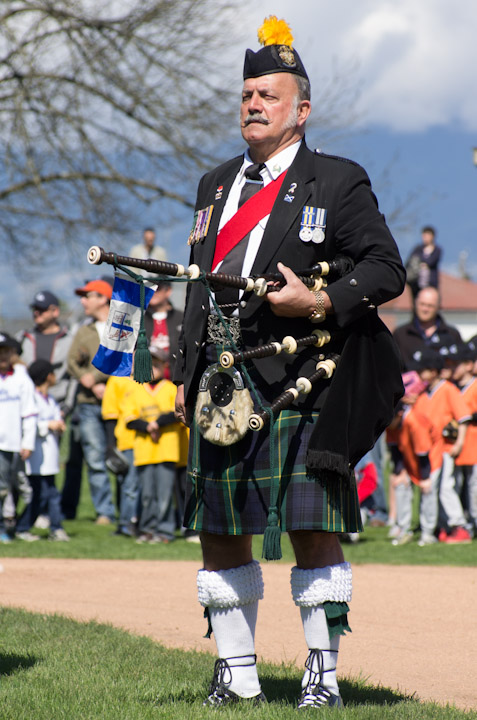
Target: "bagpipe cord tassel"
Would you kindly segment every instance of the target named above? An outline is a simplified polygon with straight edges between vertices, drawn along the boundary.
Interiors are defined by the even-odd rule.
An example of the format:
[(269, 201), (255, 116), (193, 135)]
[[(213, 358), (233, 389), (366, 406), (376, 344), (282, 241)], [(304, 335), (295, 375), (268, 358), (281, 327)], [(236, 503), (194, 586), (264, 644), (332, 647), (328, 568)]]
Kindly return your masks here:
[(134, 380), (139, 383), (146, 383), (152, 381), (152, 360), (148, 345), (148, 339), (146, 334), (144, 320), (145, 290), (143, 282), (140, 282), (140, 304), (141, 314), (140, 327), (138, 335), (134, 360)]
[(133, 376), (135, 381), (139, 383), (146, 383), (152, 381), (152, 359), (149, 350), (149, 344), (145, 329), (144, 319), (145, 307), (145, 292), (143, 276), (135, 273), (128, 268), (118, 263), (116, 254), (114, 254), (114, 266), (115, 270), (119, 269), (134, 279), (140, 286), (140, 308), (141, 312), (140, 325), (134, 358), (134, 371)]
[(280, 487), (280, 470), (275, 468), (275, 426), (272, 409), (266, 408), (270, 415), (270, 467), (272, 480), (270, 494), (270, 505), (268, 510), (267, 523), (263, 539), (262, 554), (262, 558), (269, 560), (278, 560), (282, 558), (281, 543), (281, 532), (278, 502)]

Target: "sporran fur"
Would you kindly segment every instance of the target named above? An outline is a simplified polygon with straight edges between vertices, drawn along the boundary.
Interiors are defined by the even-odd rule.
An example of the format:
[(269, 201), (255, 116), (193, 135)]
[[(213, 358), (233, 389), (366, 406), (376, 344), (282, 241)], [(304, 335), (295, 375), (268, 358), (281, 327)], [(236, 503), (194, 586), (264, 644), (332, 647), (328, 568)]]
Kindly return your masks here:
[(208, 368), (201, 377), (195, 412), (195, 422), (203, 438), (213, 444), (221, 446), (228, 446), (241, 440), (249, 429), (248, 422), (250, 416), (253, 411), (253, 402), (249, 391), (244, 385), (243, 379), (236, 368), (224, 368), (217, 363)]

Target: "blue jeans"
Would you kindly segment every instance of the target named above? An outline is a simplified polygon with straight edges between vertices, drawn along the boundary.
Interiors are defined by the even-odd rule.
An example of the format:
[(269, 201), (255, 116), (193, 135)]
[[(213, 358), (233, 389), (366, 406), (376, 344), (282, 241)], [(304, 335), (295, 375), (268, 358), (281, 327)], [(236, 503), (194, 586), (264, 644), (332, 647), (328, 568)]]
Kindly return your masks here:
[(121, 485), (119, 529), (127, 528), (130, 523), (132, 518), (136, 516), (137, 512), (137, 506), (139, 491), (137, 469), (134, 465), (134, 454), (132, 449), (121, 451), (130, 463), (128, 472), (122, 481)]
[(79, 404), (77, 408), (79, 416), (80, 438), (85, 460), (88, 470), (88, 477), (93, 504), (98, 516), (107, 516), (114, 522), (115, 516), (115, 509), (113, 503), (111, 486), (105, 463), (105, 457), (107, 444), (105, 428), (101, 415), (101, 409), (100, 405)]
[(175, 522), (173, 503), (173, 493), (176, 470), (176, 464), (168, 462), (137, 467), (138, 476), (141, 489), (142, 505), (140, 524), (140, 532), (145, 533), (159, 534), (170, 539), (174, 538)]
[(43, 502), (45, 502), (47, 513), (50, 519), (50, 528), (52, 532), (62, 527), (61, 523), (60, 494), (56, 488), (54, 476), (49, 476), (31, 475), (29, 481), (33, 491), (31, 501), (26, 507), (17, 524), (16, 532), (25, 532), (31, 529), (39, 515)]

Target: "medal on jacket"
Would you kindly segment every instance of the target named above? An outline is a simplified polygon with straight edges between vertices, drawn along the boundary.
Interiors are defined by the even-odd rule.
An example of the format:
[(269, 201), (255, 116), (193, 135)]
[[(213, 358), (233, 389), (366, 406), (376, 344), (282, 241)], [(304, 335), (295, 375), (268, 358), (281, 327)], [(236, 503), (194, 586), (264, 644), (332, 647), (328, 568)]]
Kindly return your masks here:
[(300, 239), (304, 242), (308, 242), (312, 241), (316, 244), (320, 244), (324, 241), (325, 237), (326, 222), (327, 210), (323, 208), (317, 208), (310, 206), (305, 206), (303, 209), (299, 234)]
[(191, 230), (189, 234), (188, 242), (189, 246), (195, 244), (205, 239), (208, 231), (214, 206), (210, 205), (204, 209), (198, 210), (195, 214)]

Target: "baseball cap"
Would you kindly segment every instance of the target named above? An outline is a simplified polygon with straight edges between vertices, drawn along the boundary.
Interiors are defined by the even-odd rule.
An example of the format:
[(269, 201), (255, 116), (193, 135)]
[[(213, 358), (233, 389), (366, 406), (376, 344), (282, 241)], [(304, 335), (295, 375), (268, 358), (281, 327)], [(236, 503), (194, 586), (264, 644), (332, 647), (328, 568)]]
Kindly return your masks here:
[(17, 354), (21, 354), (21, 344), (13, 337), (6, 333), (0, 332), (0, 348), (8, 347), (14, 350)]
[(41, 385), (45, 381), (49, 374), (55, 371), (55, 368), (52, 363), (44, 359), (39, 359), (30, 364), (28, 368), (28, 372), (35, 386)]
[(473, 343), (462, 343), (457, 346), (456, 353), (456, 358), (457, 362), (474, 362), (477, 358), (477, 351)]
[(88, 282), (81, 288), (75, 289), (75, 294), (80, 296), (84, 296), (91, 292), (95, 292), (99, 294), (103, 295), (110, 299), (111, 299), (112, 295), (112, 288), (109, 282), (100, 279), (98, 280), (93, 280)]
[(436, 350), (427, 347), (413, 353), (412, 360), (408, 365), (410, 370), (417, 370), (434, 369), (439, 371), (443, 369), (444, 365), (444, 356)]
[(42, 310), (46, 310), (52, 305), (59, 307), (59, 300), (54, 294), (49, 291), (45, 290), (41, 290), (36, 293), (30, 305), (31, 308), (37, 308)]

